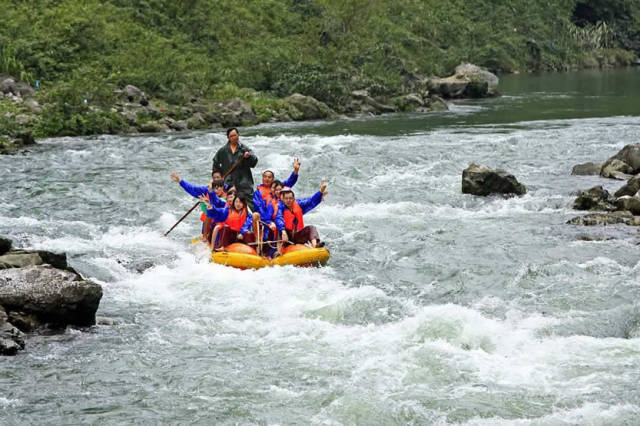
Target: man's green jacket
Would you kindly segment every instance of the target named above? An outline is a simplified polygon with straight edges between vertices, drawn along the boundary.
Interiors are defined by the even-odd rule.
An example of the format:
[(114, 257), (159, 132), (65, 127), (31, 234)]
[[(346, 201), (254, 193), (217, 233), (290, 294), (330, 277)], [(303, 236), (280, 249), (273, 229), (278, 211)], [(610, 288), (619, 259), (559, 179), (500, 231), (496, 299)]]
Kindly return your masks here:
[(229, 185), (235, 184), (239, 192), (248, 196), (252, 194), (254, 185), (251, 169), (257, 165), (258, 159), (246, 145), (239, 143), (235, 153), (232, 152), (228, 142), (217, 151), (213, 159), (212, 166), (212, 171), (218, 171), (223, 175), (240, 160), (247, 151), (251, 153), (250, 157), (243, 160), (237, 168), (225, 178), (225, 183)]

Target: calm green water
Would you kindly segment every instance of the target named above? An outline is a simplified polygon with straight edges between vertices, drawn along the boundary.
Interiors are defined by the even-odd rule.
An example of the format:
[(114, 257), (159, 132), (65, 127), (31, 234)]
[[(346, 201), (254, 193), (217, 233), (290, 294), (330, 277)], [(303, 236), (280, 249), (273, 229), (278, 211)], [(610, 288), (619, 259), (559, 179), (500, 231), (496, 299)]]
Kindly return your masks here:
[[(303, 161), (297, 194), (312, 195), (323, 177), (330, 183), (329, 196), (305, 221), (315, 224), (333, 252), (328, 267), (321, 269), (270, 268), (258, 271), (238, 271), (208, 263), (206, 251), (188, 242), (200, 229), (195, 215), (165, 239), (162, 235), (193, 203), (169, 177), (174, 170), (189, 181), (205, 183), (214, 151), (225, 141), (221, 131), (147, 136), (51, 139), (24, 155), (0, 157), (0, 234), (12, 237), (18, 245), (68, 252), (73, 267), (102, 284), (105, 292), (98, 315), (116, 318), (118, 325), (68, 331), (60, 336), (29, 336), (25, 353), (0, 360), (0, 424), (185, 424), (637, 424), (640, 413), (640, 279), (640, 240), (634, 227), (579, 228), (566, 225), (577, 190), (600, 184), (615, 190), (621, 183), (594, 177), (569, 176), (573, 164), (605, 160), (627, 144), (640, 141), (640, 69), (607, 72), (507, 76), (500, 81), (501, 98), (454, 103), (450, 112), (400, 115), (332, 122), (277, 124), (241, 130), (243, 140), (261, 158), (255, 174), (268, 167), (279, 176), (288, 175), (294, 155)], [(460, 194), (461, 171), (472, 161), (507, 169), (528, 186), (529, 194), (518, 199), (482, 198)]]

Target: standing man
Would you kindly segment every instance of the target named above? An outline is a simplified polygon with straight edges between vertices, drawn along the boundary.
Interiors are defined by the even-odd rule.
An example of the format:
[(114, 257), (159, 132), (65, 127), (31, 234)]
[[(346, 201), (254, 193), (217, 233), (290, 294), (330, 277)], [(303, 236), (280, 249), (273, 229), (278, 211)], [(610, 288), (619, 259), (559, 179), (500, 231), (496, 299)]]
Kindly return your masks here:
[(226, 177), (225, 182), (227, 185), (235, 184), (238, 191), (238, 195), (243, 194), (248, 198), (252, 195), (254, 183), (252, 175), (251, 169), (257, 165), (258, 159), (247, 146), (239, 143), (239, 133), (237, 128), (228, 128), (227, 133), (228, 142), (216, 152), (212, 164), (212, 172), (218, 171), (223, 175), (229, 170), (241, 159), (244, 159), (235, 169), (235, 170)]

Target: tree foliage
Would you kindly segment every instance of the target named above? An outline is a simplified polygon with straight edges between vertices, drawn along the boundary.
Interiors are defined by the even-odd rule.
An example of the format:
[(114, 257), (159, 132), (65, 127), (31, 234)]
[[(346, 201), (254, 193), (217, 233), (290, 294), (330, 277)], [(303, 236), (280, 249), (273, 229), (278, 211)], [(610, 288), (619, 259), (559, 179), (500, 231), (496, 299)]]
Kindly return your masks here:
[[(58, 88), (48, 96), (68, 97), (73, 90), (80, 90), (79, 97), (107, 104), (112, 88), (133, 84), (151, 95), (178, 104), (193, 96), (214, 97), (221, 84), (230, 84), (283, 96), (296, 92), (313, 96), (335, 106), (343, 102), (348, 91), (368, 86), (379, 87), (382, 92), (397, 91), (407, 76), (415, 74), (447, 74), (462, 61), (472, 62), (499, 71), (542, 69), (562, 69), (581, 62), (581, 57), (593, 50), (621, 47), (640, 50), (640, 7), (637, 0), (405, 0), (398, 2), (371, 0), (188, 0), (180, 2), (165, 0), (0, 0), (4, 23), (0, 28), (0, 70), (30, 81), (39, 80), (45, 88)], [(594, 22), (579, 14), (588, 9)]]

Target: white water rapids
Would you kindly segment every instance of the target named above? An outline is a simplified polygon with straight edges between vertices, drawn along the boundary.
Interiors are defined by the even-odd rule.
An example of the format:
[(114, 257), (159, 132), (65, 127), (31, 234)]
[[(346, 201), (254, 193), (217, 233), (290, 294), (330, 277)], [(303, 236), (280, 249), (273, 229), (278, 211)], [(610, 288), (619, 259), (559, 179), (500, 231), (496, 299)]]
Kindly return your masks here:
[[(613, 191), (622, 183), (597, 177), (570, 176), (571, 166), (588, 161), (603, 161), (627, 144), (640, 141), (640, 119), (633, 115), (505, 121), (504, 112), (527, 97), (507, 96), (498, 99), (454, 105), (453, 112), (302, 125), (273, 125), (241, 130), (241, 140), (259, 156), (255, 177), (266, 167), (287, 178), (294, 155), (303, 162), (296, 194), (310, 197), (324, 177), (330, 184), (327, 199), (304, 220), (316, 226), (332, 253), (328, 266), (321, 269), (269, 268), (257, 271), (240, 271), (208, 263), (206, 250), (189, 242), (200, 231), (196, 213), (165, 238), (161, 236), (194, 202), (168, 175), (174, 171), (189, 182), (206, 184), (213, 152), (225, 141), (221, 131), (165, 135), (50, 139), (22, 156), (0, 156), (0, 234), (14, 239), (14, 245), (67, 252), (74, 268), (102, 285), (105, 293), (98, 313), (117, 322), (50, 336), (29, 336), (24, 353), (0, 359), (0, 424), (156, 423), (247, 424), (637, 424), (640, 417), (640, 240), (637, 229), (623, 225), (592, 228), (565, 225), (567, 220), (583, 213), (571, 210), (577, 191), (601, 184)], [(510, 199), (464, 195), (460, 192), (461, 172), (472, 161), (508, 170), (529, 188), (526, 196)]]

